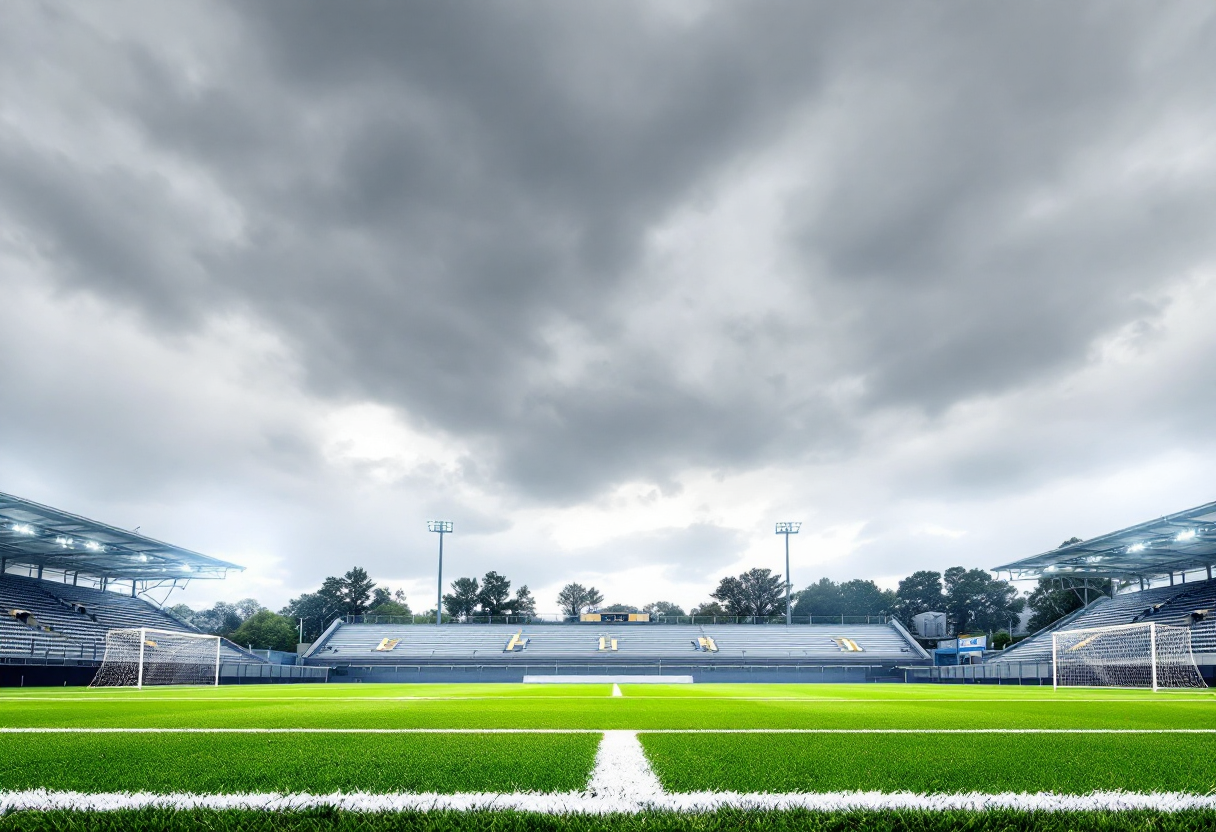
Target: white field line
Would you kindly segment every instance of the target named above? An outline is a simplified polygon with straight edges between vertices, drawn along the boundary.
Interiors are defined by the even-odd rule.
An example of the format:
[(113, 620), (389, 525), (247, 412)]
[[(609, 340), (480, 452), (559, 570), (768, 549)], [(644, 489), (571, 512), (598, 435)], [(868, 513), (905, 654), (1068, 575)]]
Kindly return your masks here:
[[(325, 728), (303, 727), (0, 727), (0, 734), (253, 734), (515, 734), (611, 734), (616, 732), (593, 728)], [(1084, 734), (1119, 735), (1216, 734), (1216, 728), (1139, 729), (1135, 728), (984, 728), (962, 729), (868, 728), (766, 728), (732, 729), (699, 728), (695, 729), (640, 729), (625, 733), (646, 734), (787, 734), (820, 735), (852, 734), (899, 735), (1051, 734), (1070, 735)]]
[[(802, 702), (818, 704), (864, 704), (887, 705), (894, 703), (904, 705), (951, 703), (1052, 704), (1078, 702), (1131, 704), (1135, 705), (1183, 702), (1209, 702), (1216, 693), (1172, 694), (1147, 694), (1142, 697), (1092, 697), (1082, 698), (1045, 696), (1033, 698), (944, 698), (928, 699), (888, 698), (785, 697), (757, 697), (701, 695), (673, 696), (638, 693), (632, 697), (649, 701), (684, 700), (697, 701), (756, 702)], [(97, 702), (120, 702), (144, 705), (155, 702), (416, 702), (507, 701), (531, 701), (600, 700), (600, 695), (557, 695), (547, 696), (517, 695), (478, 696), (318, 697), (284, 697), (160, 696), (132, 692), (130, 696), (93, 696), (67, 694), (59, 696), (6, 696), (0, 693), (0, 703), (29, 701), (86, 704)]]
[(614, 683), (612, 688), (611, 697), (622, 697), (623, 695), (619, 685)]
[(705, 812), (724, 807), (763, 810), (805, 809), (821, 811), (950, 810), (1004, 810), (1062, 812), (1150, 810), (1168, 812), (1198, 809), (1216, 809), (1216, 796), (1170, 792), (1158, 793), (1101, 792), (1079, 795), (1044, 793), (974, 793), (938, 794), (855, 792), (768, 794), (744, 794), (729, 792), (704, 792), (658, 795), (642, 801), (594, 796), (588, 793), (474, 793), (452, 794), (418, 793), (378, 794), (234, 794), (228, 795), (125, 793), (88, 793), (33, 790), (16, 792), (0, 792), (0, 811), (37, 810), (109, 811), (146, 808), (187, 809), (247, 809), (273, 811), (327, 807), (356, 812), (383, 812), (413, 810), (513, 810), (555, 815), (629, 813), (651, 810), (679, 812)]
[(643, 811), (704, 812), (726, 807), (763, 810), (806, 809), (823, 811), (942, 810), (1102, 811), (1216, 809), (1216, 794), (1097, 792), (1086, 795), (1003, 793), (932, 794), (865, 792), (754, 794), (723, 792), (667, 793), (651, 768), (634, 731), (606, 731), (603, 736), (587, 788), (582, 792), (551, 793), (377, 794), (212, 794), (88, 793), (35, 790), (0, 793), (0, 813), (19, 810), (109, 811), (140, 808), (193, 809), (249, 809), (271, 811), (325, 807), (361, 812), (380, 812), (410, 810), (513, 810), (550, 814), (584, 814), (635, 813)]

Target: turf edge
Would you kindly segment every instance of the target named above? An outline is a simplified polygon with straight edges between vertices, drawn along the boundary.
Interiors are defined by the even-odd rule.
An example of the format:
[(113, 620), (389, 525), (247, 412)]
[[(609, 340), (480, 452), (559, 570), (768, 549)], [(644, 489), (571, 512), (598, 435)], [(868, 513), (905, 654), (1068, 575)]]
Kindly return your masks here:
[(383, 830), (530, 832), (534, 830), (558, 832), (655, 832), (661, 830), (700, 832), (781, 832), (785, 830), (888, 832), (908, 832), (1026, 830), (1049, 832), (1083, 829), (1105, 832), (1178, 832), (1216, 829), (1216, 811), (1025, 812), (1009, 811), (942, 811), (843, 812), (724, 810), (711, 813), (646, 812), (630, 815), (558, 816), (509, 811), (359, 813), (325, 808), (301, 811), (195, 810), (152, 809), (108, 812), (16, 811), (0, 815), (0, 830), (71, 832), (89, 830), (150, 830), (168, 832), (246, 832), (313, 832), (317, 830), (376, 832)]

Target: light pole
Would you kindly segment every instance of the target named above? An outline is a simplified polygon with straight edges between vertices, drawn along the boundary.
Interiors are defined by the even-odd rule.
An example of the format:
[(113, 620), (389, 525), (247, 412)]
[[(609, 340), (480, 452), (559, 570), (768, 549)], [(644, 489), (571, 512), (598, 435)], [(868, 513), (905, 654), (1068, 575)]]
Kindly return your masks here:
[(785, 561), (786, 595), (786, 620), (787, 626), (792, 625), (792, 586), (790, 578), (789, 545), (789, 535), (799, 533), (801, 522), (776, 522), (775, 533), (785, 536)]
[(443, 549), (443, 535), (453, 532), (453, 523), (449, 521), (427, 521), (428, 531), (439, 534), (439, 549), (436, 620), (437, 625), (442, 624), (442, 571)]

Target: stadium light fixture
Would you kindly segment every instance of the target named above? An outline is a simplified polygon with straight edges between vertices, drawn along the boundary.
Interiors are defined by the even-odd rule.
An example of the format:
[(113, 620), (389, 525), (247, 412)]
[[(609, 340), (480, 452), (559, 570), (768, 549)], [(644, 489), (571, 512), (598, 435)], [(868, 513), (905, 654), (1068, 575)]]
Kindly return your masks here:
[(1138, 542), (1128, 547), (1127, 551), (1130, 553), (1134, 553), (1143, 551), (1147, 548), (1147, 544), (1142, 542)]
[(792, 625), (792, 584), (790, 579), (789, 538), (790, 534), (799, 534), (801, 522), (785, 522), (776, 522), (775, 533), (785, 536), (785, 572), (786, 594), (786, 620), (787, 626)]
[(449, 521), (427, 521), (428, 531), (439, 534), (439, 550), (437, 596), (436, 624), (441, 626), (442, 620), (442, 572), (443, 550), (443, 539), (445, 534), (453, 532), (453, 523)]
[(31, 536), (36, 535), (36, 530), (32, 525), (24, 523), (11, 523), (10, 527), (13, 532), (17, 534)]
[(62, 548), (72, 548), (74, 544), (74, 540), (70, 537), (64, 536), (57, 536), (54, 541)]
[(88, 549), (92, 551), (105, 551), (105, 547), (101, 544), (95, 541), (86, 541), (84, 545)]
[(1188, 529), (1178, 533), (1175, 538), (1175, 541), (1180, 542), (1188, 541), (1194, 539), (1197, 535), (1196, 529)]

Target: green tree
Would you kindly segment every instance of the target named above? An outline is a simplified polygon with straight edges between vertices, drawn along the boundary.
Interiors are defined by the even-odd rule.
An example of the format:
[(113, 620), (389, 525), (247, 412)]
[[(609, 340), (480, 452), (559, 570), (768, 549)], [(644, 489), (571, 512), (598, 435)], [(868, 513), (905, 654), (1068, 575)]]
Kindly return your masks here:
[(304, 619), (304, 642), (313, 642), (319, 637), (334, 619), (345, 613), (340, 599), (317, 593), (304, 593), (292, 600), (278, 613), (293, 620)]
[(508, 611), (510, 604), (510, 588), (511, 582), (503, 576), (494, 571), (489, 571), (483, 578), (481, 588), (477, 598), (482, 613), (489, 615), (501, 615)]
[(844, 613), (844, 600), (842, 596), (840, 586), (825, 576), (815, 583), (795, 594), (794, 599), (793, 614), (801, 616), (837, 616)]
[(692, 609), (690, 614), (694, 616), (727, 616), (731, 614), (717, 601), (708, 601)]
[(443, 600), (445, 612), (455, 618), (466, 620), (475, 612), (478, 602), (480, 590), (480, 586), (476, 578), (460, 578), (452, 582), (451, 587), (453, 592), (444, 596)]
[(727, 577), (722, 579), (717, 589), (711, 596), (724, 604), (729, 614), (739, 616), (768, 616), (784, 610), (784, 588), (779, 574), (774, 574), (768, 569), (754, 568), (736, 577)]
[(842, 613), (847, 616), (878, 616), (890, 614), (894, 608), (897, 596), (894, 591), (881, 589), (871, 580), (854, 579), (840, 584), (839, 588), (842, 601)]
[(568, 617), (577, 617), (584, 611), (595, 607), (603, 602), (603, 595), (594, 587), (587, 588), (577, 583), (569, 583), (562, 588), (557, 597), (558, 604), (563, 613)]
[(375, 585), (366, 571), (361, 567), (353, 567), (342, 577), (342, 595), (348, 615), (361, 615), (368, 610)]
[(231, 634), (230, 639), (241, 646), (251, 646), (255, 649), (268, 649), (286, 651), (292, 651), (296, 648), (298, 632), (295, 625), (290, 619), (276, 614), (263, 608), (247, 619)]
[(943, 611), (945, 601), (942, 590), (942, 574), (935, 571), (922, 570), (916, 572), (900, 581), (896, 594), (894, 613), (905, 626), (911, 626), (911, 618), (920, 613), (930, 611)]
[(599, 612), (616, 613), (634, 613), (639, 612), (637, 608), (631, 605), (621, 604), (617, 603), (599, 608)]
[(945, 593), (945, 608), (948, 620), (954, 624), (956, 634), (973, 629), (983, 631), (992, 631), (1016, 619), (1025, 607), (1026, 600), (1018, 597), (1018, 591), (1009, 582), (993, 579), (986, 570), (951, 567), (943, 574)]
[(653, 617), (659, 618), (672, 617), (680, 617), (686, 615), (683, 609), (674, 603), (663, 601), (659, 601), (647, 605), (642, 608), (642, 612), (648, 613)]
[(528, 616), (536, 614), (536, 602), (527, 585), (521, 585), (518, 589), (515, 596), (511, 601), (509, 607), (510, 611), (514, 614)]

